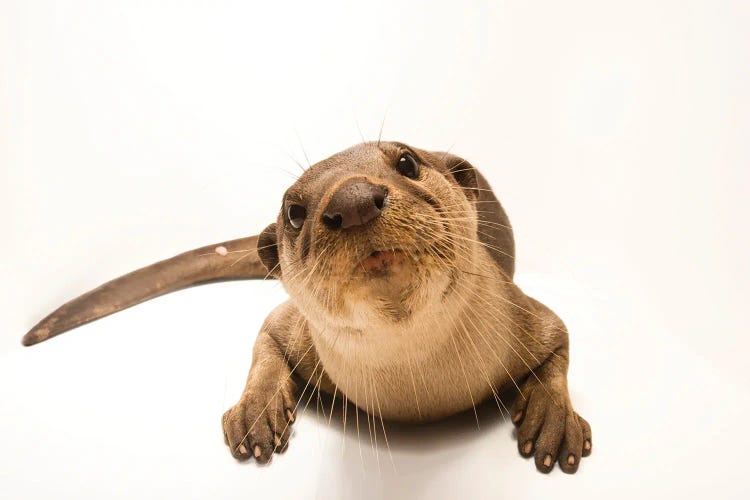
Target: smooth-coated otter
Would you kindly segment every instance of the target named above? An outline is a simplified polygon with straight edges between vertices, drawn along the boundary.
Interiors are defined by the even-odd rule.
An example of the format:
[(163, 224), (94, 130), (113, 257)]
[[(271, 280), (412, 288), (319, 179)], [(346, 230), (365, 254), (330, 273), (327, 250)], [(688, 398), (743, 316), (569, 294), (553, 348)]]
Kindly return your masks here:
[[(279, 216), (259, 236), (217, 244), (188, 252), (118, 278), (62, 306), (32, 329), (22, 341), (29, 346), (81, 324), (175, 289), (214, 280), (273, 277), (280, 279), (290, 298), (267, 317), (257, 338), (245, 390), (237, 403), (223, 415), (222, 426), (233, 456), (268, 461), (274, 452), (285, 449), (298, 404), (299, 381), (350, 401), (374, 417), (396, 421), (415, 422), (435, 420), (469, 409), (491, 396), (518, 427), (518, 449), (523, 456), (534, 456), (537, 469), (548, 473), (557, 461), (563, 471), (573, 473), (592, 447), (590, 426), (572, 408), (567, 388), (568, 334), (562, 321), (544, 305), (524, 294), (514, 283), (514, 240), (509, 220), (484, 177), (470, 163), (449, 153), (423, 151), (398, 142), (360, 143), (312, 166), (285, 192)], [(498, 394), (509, 387), (519, 394), (510, 411)]]

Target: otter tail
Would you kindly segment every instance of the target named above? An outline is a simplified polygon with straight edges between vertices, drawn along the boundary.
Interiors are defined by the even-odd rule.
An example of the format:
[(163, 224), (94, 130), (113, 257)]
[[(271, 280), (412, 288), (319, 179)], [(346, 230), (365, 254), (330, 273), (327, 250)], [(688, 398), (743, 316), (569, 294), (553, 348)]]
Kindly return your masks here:
[(269, 276), (258, 256), (257, 247), (257, 235), (207, 246), (186, 252), (137, 270), (108, 282), (68, 302), (43, 319), (23, 337), (22, 344), (28, 346), (36, 344), (76, 327), (161, 295), (194, 285), (217, 281), (247, 279), (261, 279)]

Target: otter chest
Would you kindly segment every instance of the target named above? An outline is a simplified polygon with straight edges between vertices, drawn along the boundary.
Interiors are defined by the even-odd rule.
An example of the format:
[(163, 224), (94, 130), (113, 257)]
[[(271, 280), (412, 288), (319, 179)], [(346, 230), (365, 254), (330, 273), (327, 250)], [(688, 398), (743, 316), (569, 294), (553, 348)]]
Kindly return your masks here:
[(419, 346), (419, 342), (404, 342), (400, 345), (378, 342), (369, 343), (360, 339), (347, 338), (335, 348), (325, 345), (317, 346), (322, 365), (331, 380), (348, 399), (370, 414), (389, 420), (412, 422), (435, 420), (468, 409), (484, 400), (510, 379), (506, 367), (512, 363), (512, 354), (498, 337), (491, 338), (484, 331), (481, 335), (453, 335), (443, 339), (439, 345)]

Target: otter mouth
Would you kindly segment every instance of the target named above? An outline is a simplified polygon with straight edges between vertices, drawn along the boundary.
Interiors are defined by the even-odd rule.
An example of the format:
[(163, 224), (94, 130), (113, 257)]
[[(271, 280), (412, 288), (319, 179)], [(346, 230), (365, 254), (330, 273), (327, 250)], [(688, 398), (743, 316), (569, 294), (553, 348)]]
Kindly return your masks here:
[(404, 251), (397, 249), (389, 250), (374, 250), (357, 265), (355, 271), (362, 272), (367, 275), (380, 275), (387, 274), (393, 268), (403, 263), (407, 257)]

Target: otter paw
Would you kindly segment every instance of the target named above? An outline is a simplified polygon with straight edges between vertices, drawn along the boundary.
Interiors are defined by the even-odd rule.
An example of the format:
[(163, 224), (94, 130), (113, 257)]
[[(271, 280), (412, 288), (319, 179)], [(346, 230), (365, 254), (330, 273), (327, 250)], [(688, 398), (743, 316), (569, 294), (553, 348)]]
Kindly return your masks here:
[(557, 461), (563, 472), (572, 474), (577, 471), (582, 456), (588, 456), (592, 449), (591, 429), (588, 423), (574, 411), (570, 405), (556, 401), (543, 389), (537, 385), (533, 390), (526, 393), (526, 399), (519, 397), (514, 409), (512, 421), (517, 428), (518, 450), (523, 457), (534, 457), (536, 467), (540, 472), (549, 473)]
[(294, 383), (290, 380), (277, 388), (258, 390), (247, 390), (237, 404), (224, 413), (222, 423), (225, 441), (234, 457), (242, 461), (253, 456), (260, 464), (269, 462), (274, 452), (282, 453), (288, 445), (291, 427), (295, 419)]

